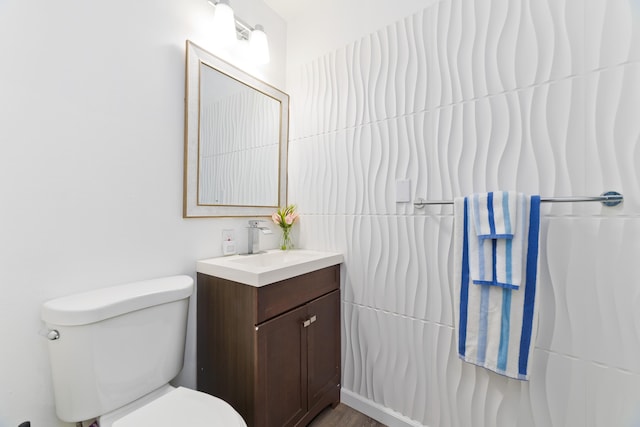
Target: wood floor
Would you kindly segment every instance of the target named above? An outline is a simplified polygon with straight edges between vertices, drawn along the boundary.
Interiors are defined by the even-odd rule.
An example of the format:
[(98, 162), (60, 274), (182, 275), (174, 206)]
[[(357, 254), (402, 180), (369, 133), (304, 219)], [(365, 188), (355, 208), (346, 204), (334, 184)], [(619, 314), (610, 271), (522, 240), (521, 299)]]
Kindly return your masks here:
[(341, 403), (335, 408), (327, 408), (322, 412), (310, 423), (308, 427), (386, 427), (386, 426), (351, 408)]

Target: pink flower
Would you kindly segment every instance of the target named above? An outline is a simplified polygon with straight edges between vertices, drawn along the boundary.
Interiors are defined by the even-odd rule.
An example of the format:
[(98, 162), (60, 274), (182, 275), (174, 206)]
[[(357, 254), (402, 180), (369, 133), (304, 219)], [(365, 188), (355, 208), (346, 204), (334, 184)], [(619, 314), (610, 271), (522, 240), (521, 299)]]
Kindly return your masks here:
[(293, 224), (298, 215), (297, 213), (294, 213), (286, 215), (285, 220), (286, 224), (291, 225)]
[(295, 212), (296, 206), (294, 205), (289, 205), (285, 207), (277, 210), (271, 217), (274, 223), (278, 225), (282, 228), (288, 230), (298, 218), (299, 214)]
[(280, 215), (276, 212), (275, 211), (272, 215), (272, 219), (274, 223), (280, 225)]

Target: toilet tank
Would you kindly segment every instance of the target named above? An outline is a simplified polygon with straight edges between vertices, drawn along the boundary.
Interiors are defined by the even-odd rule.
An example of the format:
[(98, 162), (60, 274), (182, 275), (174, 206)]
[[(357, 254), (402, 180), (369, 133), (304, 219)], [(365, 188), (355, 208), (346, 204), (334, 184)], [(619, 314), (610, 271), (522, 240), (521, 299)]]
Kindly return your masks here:
[(110, 287), (55, 299), (42, 304), (41, 316), (48, 329), (57, 331), (60, 338), (48, 341), (48, 346), (57, 416), (63, 421), (72, 422), (91, 419), (123, 406), (167, 383), (179, 373), (183, 364), (189, 298), (193, 291), (193, 279), (188, 276), (174, 276)]

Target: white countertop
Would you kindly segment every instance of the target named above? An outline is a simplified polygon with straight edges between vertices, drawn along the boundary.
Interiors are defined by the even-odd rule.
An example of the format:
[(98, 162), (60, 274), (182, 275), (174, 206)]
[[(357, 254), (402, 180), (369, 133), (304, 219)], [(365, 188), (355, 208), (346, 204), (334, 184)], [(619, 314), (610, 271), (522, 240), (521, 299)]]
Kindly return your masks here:
[(197, 262), (197, 272), (253, 286), (259, 287), (341, 263), (345, 260), (342, 253), (325, 252), (302, 249), (285, 250), (275, 249), (256, 254), (248, 255), (237, 255), (205, 259)]

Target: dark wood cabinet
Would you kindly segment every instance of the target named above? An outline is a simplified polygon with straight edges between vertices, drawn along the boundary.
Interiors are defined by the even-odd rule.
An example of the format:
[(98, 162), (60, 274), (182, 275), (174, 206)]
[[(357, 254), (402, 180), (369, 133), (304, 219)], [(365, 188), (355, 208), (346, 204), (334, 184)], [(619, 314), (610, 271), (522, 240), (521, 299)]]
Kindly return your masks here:
[(340, 323), (339, 266), (336, 265), (261, 287), (255, 287), (198, 273), (197, 292), (197, 388), (227, 401), (242, 415), (249, 427), (305, 426), (326, 406), (339, 404), (340, 388)]

